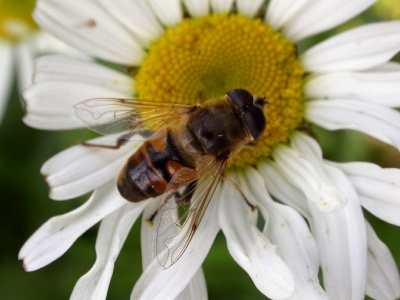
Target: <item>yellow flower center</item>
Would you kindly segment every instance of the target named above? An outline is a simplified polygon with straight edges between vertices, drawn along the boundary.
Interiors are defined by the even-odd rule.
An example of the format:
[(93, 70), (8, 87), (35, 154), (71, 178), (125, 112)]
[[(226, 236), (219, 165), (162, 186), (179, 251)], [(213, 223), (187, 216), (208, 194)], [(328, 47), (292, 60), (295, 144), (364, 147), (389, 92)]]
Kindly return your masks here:
[(246, 164), (253, 164), (261, 157), (268, 156), (275, 144), (287, 141), (291, 132), (302, 122), (304, 108), (303, 101), (303, 83), (304, 73), (298, 60), (295, 47), (290, 41), (258, 19), (252, 19), (239, 15), (210, 15), (193, 19), (185, 19), (178, 26), (168, 29), (161, 38), (148, 47), (148, 55), (141, 65), (136, 77), (136, 89), (138, 97), (144, 99), (155, 99), (167, 102), (196, 103), (199, 93), (203, 94), (205, 99), (219, 97), (236, 88), (243, 88), (260, 97), (265, 96), (270, 105), (265, 108), (267, 123), (266, 131), (256, 142), (256, 147), (247, 147), (231, 159), (230, 165), (242, 166)]
[(7, 39), (5, 40), (15, 41), (22, 37), (27, 33), (33, 29), (38, 28), (31, 17), (31, 14), (33, 10), (35, 4), (35, 0), (0, 0), (0, 38)]
[(376, 4), (372, 6), (372, 11), (377, 15), (384, 19), (391, 19), (395, 20), (400, 18), (400, 9), (398, 0), (382, 0), (375, 3)]

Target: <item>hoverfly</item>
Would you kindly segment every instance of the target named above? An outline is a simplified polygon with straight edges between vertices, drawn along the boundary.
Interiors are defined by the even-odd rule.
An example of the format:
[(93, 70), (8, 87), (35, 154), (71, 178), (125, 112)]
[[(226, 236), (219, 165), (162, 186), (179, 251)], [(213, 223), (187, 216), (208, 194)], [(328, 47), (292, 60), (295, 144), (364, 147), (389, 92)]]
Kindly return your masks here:
[[(89, 128), (99, 133), (107, 135), (120, 135), (117, 144), (110, 148), (118, 149), (127, 141), (139, 135), (149, 137), (143, 144), (128, 160), (118, 176), (117, 187), (122, 197), (132, 202), (136, 202), (163, 195), (162, 203), (156, 213), (155, 251), (161, 265), (166, 269), (176, 262), (182, 255), (189, 244), (223, 175), (229, 159), (241, 150), (245, 145), (258, 138), (264, 131), (266, 124), (264, 112), (265, 98), (255, 97), (244, 89), (235, 89), (228, 92), (225, 96), (195, 105), (159, 102), (155, 101), (102, 98), (88, 99), (75, 106), (75, 116)], [(170, 212), (180, 206), (188, 206), (185, 216), (178, 217), (177, 213), (171, 219)]]

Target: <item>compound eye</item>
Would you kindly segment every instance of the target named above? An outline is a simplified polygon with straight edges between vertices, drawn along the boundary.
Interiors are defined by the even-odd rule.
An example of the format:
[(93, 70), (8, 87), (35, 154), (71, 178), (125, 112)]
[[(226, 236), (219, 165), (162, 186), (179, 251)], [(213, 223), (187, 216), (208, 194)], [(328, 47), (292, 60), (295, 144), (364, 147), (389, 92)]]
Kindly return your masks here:
[(242, 89), (234, 89), (227, 93), (227, 94), (235, 105), (238, 107), (242, 115), (250, 133), (255, 140), (262, 134), (265, 129), (266, 125), (266, 121), (263, 109), (265, 104), (265, 98), (258, 98), (254, 99), (253, 95), (246, 90)]
[(264, 131), (266, 126), (266, 121), (265, 116), (263, 110), (262, 110), (257, 107), (253, 106), (249, 108), (249, 110), (245, 113), (244, 114), (244, 118), (247, 124), (249, 130), (254, 140), (255, 139), (256, 139), (261, 136), (261, 135)]
[(247, 90), (241, 89), (236, 89), (229, 91), (227, 94), (234, 103), (244, 112), (248, 109), (247, 108), (253, 105), (253, 97)]

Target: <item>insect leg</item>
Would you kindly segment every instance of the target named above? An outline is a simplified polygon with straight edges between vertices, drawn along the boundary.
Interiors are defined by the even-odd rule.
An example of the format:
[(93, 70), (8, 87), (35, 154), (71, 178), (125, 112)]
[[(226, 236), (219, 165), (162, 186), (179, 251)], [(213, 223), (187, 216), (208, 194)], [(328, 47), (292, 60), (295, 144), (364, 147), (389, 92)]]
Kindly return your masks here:
[(105, 149), (112, 150), (117, 150), (121, 148), (122, 146), (128, 142), (130, 137), (134, 135), (133, 133), (127, 133), (118, 138), (117, 141), (115, 145), (110, 145), (94, 144), (85, 142), (81, 142), (80, 144), (86, 147), (95, 148)]
[[(196, 181), (189, 183), (181, 194), (178, 192), (175, 193), (175, 202), (180, 206), (184, 206), (190, 203), (191, 197), (192, 197), (195, 190), (197, 181)], [(154, 223), (154, 219), (157, 215), (161, 208), (160, 206), (147, 220), (147, 222), (149, 222), (152, 226)]]
[(98, 148), (112, 150), (117, 150), (121, 148), (128, 140), (126, 139), (120, 138), (116, 141), (118, 142), (114, 145), (110, 145), (94, 144), (85, 142), (81, 142), (80, 144), (86, 147), (94, 148)]
[(233, 181), (228, 178), (225, 178), (226, 183), (227, 182), (234, 188), (239, 192), (243, 199), (250, 207), (253, 211), (257, 209), (257, 206), (253, 205), (247, 198), (243, 192), (237, 184)]
[(197, 181), (193, 181), (195, 182), (192, 182), (186, 186), (184, 191), (180, 195), (179, 192), (176, 198), (176, 202), (179, 206), (183, 206), (189, 203), (192, 197), (195, 190)]
[(154, 224), (154, 220), (157, 215), (159, 211), (159, 207), (158, 209), (154, 211), (154, 213), (146, 220), (152, 227)]

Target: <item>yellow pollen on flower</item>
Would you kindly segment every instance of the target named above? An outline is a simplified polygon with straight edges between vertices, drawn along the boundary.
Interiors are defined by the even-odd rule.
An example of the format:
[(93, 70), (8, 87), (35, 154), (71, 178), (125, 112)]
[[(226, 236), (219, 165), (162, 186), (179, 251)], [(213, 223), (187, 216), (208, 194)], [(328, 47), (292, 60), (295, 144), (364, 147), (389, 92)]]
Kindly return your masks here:
[(270, 103), (265, 109), (267, 124), (264, 134), (256, 141), (256, 147), (247, 147), (230, 160), (230, 166), (242, 166), (246, 164), (254, 164), (258, 158), (269, 156), (273, 146), (280, 142), (286, 142), (294, 129), (302, 122), (304, 109), (303, 98), (303, 88), (304, 72), (297, 57), (295, 46), (286, 38), (258, 19), (251, 19), (245, 16), (222, 14), (205, 16), (193, 19), (185, 19), (175, 27), (167, 29), (163, 36), (149, 46), (147, 55), (135, 77), (137, 97), (144, 99), (155, 99), (166, 102), (191, 103), (195, 104), (200, 93), (207, 99), (219, 97), (236, 88), (246, 89), (256, 96), (263, 97)]
[(35, 4), (35, 0), (0, 0), (0, 38), (11, 41), (16, 41), (32, 30), (37, 28), (37, 26), (33, 20), (31, 16)]

